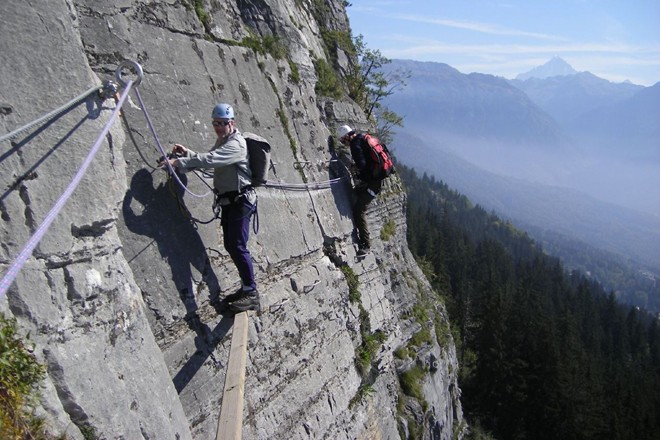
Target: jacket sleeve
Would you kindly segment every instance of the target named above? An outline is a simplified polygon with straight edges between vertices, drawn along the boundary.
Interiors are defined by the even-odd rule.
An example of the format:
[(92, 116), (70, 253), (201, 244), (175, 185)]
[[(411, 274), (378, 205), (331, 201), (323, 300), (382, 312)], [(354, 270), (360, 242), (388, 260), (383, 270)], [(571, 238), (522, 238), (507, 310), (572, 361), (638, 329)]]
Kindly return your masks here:
[(179, 163), (182, 168), (217, 168), (240, 163), (247, 161), (247, 150), (246, 146), (241, 144), (236, 138), (229, 140), (225, 143), (207, 153), (197, 153), (189, 150), (186, 157), (179, 158)]

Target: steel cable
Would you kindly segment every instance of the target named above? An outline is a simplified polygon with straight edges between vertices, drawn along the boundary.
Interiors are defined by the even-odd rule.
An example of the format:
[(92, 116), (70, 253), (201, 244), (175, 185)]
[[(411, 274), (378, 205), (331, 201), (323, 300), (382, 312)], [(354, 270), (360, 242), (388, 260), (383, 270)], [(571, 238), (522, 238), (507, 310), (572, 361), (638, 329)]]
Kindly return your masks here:
[(81, 95), (73, 99), (64, 105), (33, 121), (7, 134), (0, 137), (0, 143), (13, 139), (22, 133), (32, 128), (42, 124), (75, 106), (93, 94), (98, 93), (102, 86), (96, 86), (91, 88)]
[(324, 181), (309, 183), (299, 183), (301, 184), (293, 183), (280, 182), (276, 183), (267, 183), (263, 185), (264, 187), (280, 189), (290, 191), (300, 191), (317, 190), (330, 189), (332, 185), (344, 180), (345, 180), (344, 177), (337, 178)]
[(133, 82), (129, 80), (126, 84), (125, 88), (110, 118), (83, 163), (70, 183), (32, 236), (12, 263), (0, 282), (0, 299), (3, 297), (28, 259), (31, 255), (37, 245), (41, 240), (56, 217), (79, 184), (106, 136), (117, 117), (131, 89)]

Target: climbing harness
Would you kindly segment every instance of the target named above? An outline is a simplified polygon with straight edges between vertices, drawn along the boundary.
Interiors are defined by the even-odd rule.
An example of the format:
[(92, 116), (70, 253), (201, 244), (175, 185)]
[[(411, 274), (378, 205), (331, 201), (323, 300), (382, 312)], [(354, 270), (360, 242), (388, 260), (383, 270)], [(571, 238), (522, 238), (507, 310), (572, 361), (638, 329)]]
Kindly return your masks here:
[[(214, 201), (212, 207), (215, 216), (211, 221), (221, 216), (221, 207), (240, 202), (242, 198), (247, 197), (249, 192), (256, 192), (255, 188), (251, 186), (244, 187), (242, 192), (238, 192), (219, 194), (217, 190), (214, 189)], [(258, 234), (260, 223), (259, 224), (258, 203), (258, 198), (255, 198), (254, 207), (254, 211), (252, 215), (252, 226), (254, 234)]]

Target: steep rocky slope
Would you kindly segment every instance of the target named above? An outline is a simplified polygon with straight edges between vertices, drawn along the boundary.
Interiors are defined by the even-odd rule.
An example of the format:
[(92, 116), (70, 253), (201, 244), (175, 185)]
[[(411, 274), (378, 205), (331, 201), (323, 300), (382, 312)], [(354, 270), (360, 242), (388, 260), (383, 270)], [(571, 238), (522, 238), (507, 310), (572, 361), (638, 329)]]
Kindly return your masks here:
[[(433, 302), (429, 286), (406, 247), (405, 195), (397, 178), (392, 178), (368, 213), (375, 240), (373, 254), (357, 262), (351, 235), (350, 188), (328, 138), (340, 122), (366, 128), (365, 116), (352, 102), (328, 100), (316, 95), (314, 59), (332, 58), (345, 67), (348, 58), (327, 36), (350, 32), (342, 1), (139, 1), (59, 0), (47, 2), (9, 0), (0, 4), (0, 79), (0, 133), (7, 133), (51, 111), (91, 87), (111, 79), (120, 62), (133, 59), (144, 68), (144, 79), (137, 87), (145, 107), (132, 94), (81, 183), (0, 302), (0, 311), (16, 317), (23, 332), (35, 342), (35, 355), (48, 367), (40, 413), (48, 419), (52, 432), (73, 438), (213, 439), (220, 409), (233, 318), (209, 305), (211, 296), (232, 293), (239, 279), (222, 245), (217, 223), (190, 222), (190, 217), (206, 221), (212, 217), (210, 197), (195, 197), (208, 191), (207, 180), (200, 173), (183, 175), (191, 193), (184, 193), (154, 166), (160, 155), (142, 110), (147, 110), (160, 141), (168, 148), (175, 141), (203, 151), (213, 145), (209, 111), (217, 101), (231, 102), (236, 109), (239, 128), (266, 136), (274, 146), (271, 182), (297, 185), (345, 177), (331, 188), (290, 191), (275, 187), (259, 188), (259, 231), (250, 241), (265, 313), (251, 316), (243, 434), (248, 439), (310, 439), (398, 438), (416, 430), (422, 438), (451, 439), (462, 426), (455, 353), (443, 307)], [(111, 114), (114, 101), (93, 96), (45, 124), (0, 145), (2, 195), (0, 199), (2, 243), (0, 265), (3, 274), (78, 170)], [(399, 377), (410, 370), (422, 371), (416, 381), (423, 394), (413, 398), (403, 394)], [(376, 334), (381, 342), (366, 367), (356, 369), (356, 359)], [(285, 47), (285, 55), (274, 57), (268, 42)], [(412, 338), (430, 331), (436, 338)]]

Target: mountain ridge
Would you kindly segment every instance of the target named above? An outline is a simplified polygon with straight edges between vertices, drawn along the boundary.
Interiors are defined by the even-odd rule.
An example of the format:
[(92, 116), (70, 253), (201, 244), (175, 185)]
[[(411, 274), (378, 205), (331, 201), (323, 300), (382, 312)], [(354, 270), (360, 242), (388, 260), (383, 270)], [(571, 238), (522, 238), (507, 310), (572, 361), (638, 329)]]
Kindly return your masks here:
[(660, 162), (660, 110), (660, 81), (654, 85), (638, 90), (630, 96), (606, 104), (581, 114), (568, 124), (568, 128), (574, 133), (574, 137), (580, 137), (580, 132), (585, 132), (592, 135), (583, 136), (583, 142), (592, 145), (594, 149), (606, 149), (615, 154), (621, 155), (617, 147), (627, 144), (626, 155), (642, 161)]
[[(660, 216), (660, 163), (643, 160), (655, 154), (652, 146), (660, 141), (652, 130), (648, 136), (635, 138), (635, 144), (631, 145), (617, 132), (603, 140), (595, 137), (587, 129), (602, 124), (612, 128), (620, 126), (614, 118), (604, 118), (602, 113), (593, 112), (594, 118), (589, 124), (583, 123), (584, 131), (569, 124), (579, 116), (610, 105), (615, 109), (637, 93), (649, 93), (652, 89), (629, 84), (614, 84), (586, 72), (565, 76), (517, 81), (477, 73), (463, 74), (446, 65), (421, 64), (411, 61), (392, 60), (389, 71), (406, 70), (414, 73), (417, 66), (424, 72), (420, 76), (413, 74), (405, 88), (383, 101), (386, 106), (394, 108), (405, 118), (403, 130), (425, 137), (436, 138), (443, 148), (488, 171), (547, 185), (576, 189), (598, 199), (610, 201), (618, 205)], [(647, 118), (628, 118), (633, 132), (644, 133), (636, 128)], [(429, 74), (435, 67), (440, 72), (435, 79)], [(612, 113), (618, 115), (635, 112), (627, 110)], [(654, 106), (660, 108), (660, 100)]]
[(610, 105), (631, 97), (645, 87), (628, 83), (614, 83), (598, 77), (590, 72), (581, 72), (572, 75), (558, 76), (543, 79), (537, 78), (529, 78), (525, 80), (516, 79), (509, 81), (512, 85), (524, 91), (530, 99), (550, 115), (561, 125), (565, 127), (581, 115), (606, 105)]
[[(387, 106), (397, 109), (397, 113), (405, 117), (407, 126), (419, 131), (424, 130), (430, 125), (436, 130), (451, 134), (470, 132), (474, 137), (543, 148), (553, 148), (565, 141), (556, 122), (544, 112), (521, 90), (510, 85), (507, 80), (495, 76), (477, 73), (466, 75), (446, 64), (405, 60), (394, 60), (383, 67), (385, 72), (413, 70), (415, 74), (406, 81), (406, 86), (387, 98), (385, 102)], [(431, 116), (427, 107), (415, 105), (415, 101), (419, 96), (435, 105)]]
[(533, 68), (527, 72), (518, 74), (515, 79), (518, 80), (524, 80), (532, 78), (544, 79), (559, 76), (567, 76), (579, 73), (572, 66), (560, 57), (555, 56), (542, 65)]

